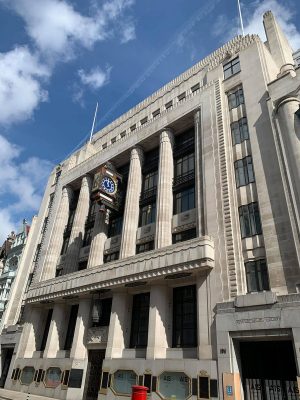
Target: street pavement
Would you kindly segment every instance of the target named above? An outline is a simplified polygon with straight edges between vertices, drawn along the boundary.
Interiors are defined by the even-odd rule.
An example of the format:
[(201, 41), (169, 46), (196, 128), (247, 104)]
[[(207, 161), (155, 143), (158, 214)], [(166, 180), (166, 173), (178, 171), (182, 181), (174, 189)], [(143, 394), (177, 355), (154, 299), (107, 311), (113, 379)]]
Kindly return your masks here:
[(32, 395), (33, 394), (19, 392), (2, 389), (0, 389), (0, 400), (53, 400), (53, 398), (46, 397), (42, 396)]

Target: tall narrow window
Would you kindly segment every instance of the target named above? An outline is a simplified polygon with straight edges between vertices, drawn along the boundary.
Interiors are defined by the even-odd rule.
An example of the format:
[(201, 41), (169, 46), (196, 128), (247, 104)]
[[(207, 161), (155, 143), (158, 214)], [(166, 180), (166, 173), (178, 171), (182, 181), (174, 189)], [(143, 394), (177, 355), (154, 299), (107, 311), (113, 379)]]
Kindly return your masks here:
[(236, 57), (236, 58), (227, 63), (223, 66), (224, 75), (224, 79), (226, 79), (231, 76), (239, 72), (240, 72), (240, 66), (239, 57)]
[(196, 289), (195, 285), (174, 288), (173, 293), (173, 347), (197, 347), (197, 310), (196, 293)]
[(151, 223), (155, 222), (156, 214), (156, 203), (151, 203), (153, 204), (148, 204), (140, 208), (140, 221), (139, 226), (144, 226)]
[(109, 326), (111, 312), (112, 302), (112, 298), (108, 298), (106, 299), (98, 299), (94, 301), (92, 312), (92, 319), (93, 327), (108, 326)]
[(154, 241), (150, 241), (145, 243), (140, 244), (139, 243), (136, 247), (136, 253), (138, 254), (149, 251), (154, 249)]
[(232, 109), (237, 107), (242, 104), (244, 104), (244, 97), (243, 90), (241, 87), (234, 92), (230, 93), (228, 96), (229, 109)]
[(150, 298), (150, 293), (142, 293), (133, 296), (132, 317), (131, 325), (131, 329), (130, 348), (142, 348), (147, 347), (148, 335), (149, 308)]
[(175, 160), (174, 183), (175, 185), (178, 184), (194, 179), (194, 172), (195, 166), (194, 153), (192, 153), (185, 155)]
[(83, 243), (82, 246), (85, 247), (90, 245), (92, 241), (93, 233), (93, 228), (94, 230), (93, 226), (88, 226), (90, 227), (86, 227), (84, 235)]
[(180, 192), (175, 194), (174, 214), (178, 214), (194, 208), (195, 208), (195, 192), (194, 187), (190, 187)]
[(254, 174), (253, 170), (252, 157), (250, 156), (245, 157), (245, 158), (238, 160), (234, 163), (235, 168), (236, 184), (237, 188), (243, 186), (247, 185), (250, 183), (254, 182)]
[(249, 133), (248, 128), (247, 119), (248, 118), (244, 117), (237, 121), (232, 123), (231, 125), (231, 129), (233, 145), (239, 144), (248, 139), (249, 139)]
[(79, 305), (77, 304), (71, 306), (70, 314), (68, 324), (67, 332), (65, 341), (64, 350), (70, 350), (72, 346), (74, 335), (76, 323), (78, 312)]
[(40, 347), (40, 351), (44, 351), (45, 349), (48, 336), (51, 322), (53, 313), (53, 309), (49, 309), (48, 312), (45, 325), (42, 339)]
[(122, 230), (123, 218), (123, 216), (117, 216), (112, 218), (111, 218), (108, 229), (108, 237), (112, 237), (121, 234)]
[(245, 263), (246, 275), (248, 292), (257, 292), (265, 290), (269, 290), (269, 283), (268, 272), (266, 262), (263, 258), (259, 260), (251, 261)]
[(247, 205), (239, 207), (240, 226), (242, 238), (254, 236), (252, 235), (258, 235), (262, 233), (260, 216), (259, 211), (258, 204), (256, 201), (255, 203), (251, 203)]

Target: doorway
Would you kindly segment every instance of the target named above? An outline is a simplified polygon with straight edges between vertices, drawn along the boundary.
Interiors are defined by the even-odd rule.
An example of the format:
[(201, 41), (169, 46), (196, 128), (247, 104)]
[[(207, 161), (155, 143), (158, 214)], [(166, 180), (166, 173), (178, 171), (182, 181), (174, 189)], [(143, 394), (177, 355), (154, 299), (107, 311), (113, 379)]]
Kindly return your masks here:
[(88, 361), (86, 385), (85, 395), (84, 400), (97, 400), (100, 387), (100, 383), (102, 370), (102, 364), (105, 357), (105, 350), (88, 350)]
[(291, 340), (275, 341), (243, 341), (239, 342), (244, 393), (246, 400), (300, 400), (297, 382), (297, 371), (294, 353), (293, 345)]
[(0, 380), (0, 387), (3, 388), (4, 388), (11, 362), (13, 354), (13, 348), (3, 348), (2, 346), (1, 351), (1, 367), (2, 372)]

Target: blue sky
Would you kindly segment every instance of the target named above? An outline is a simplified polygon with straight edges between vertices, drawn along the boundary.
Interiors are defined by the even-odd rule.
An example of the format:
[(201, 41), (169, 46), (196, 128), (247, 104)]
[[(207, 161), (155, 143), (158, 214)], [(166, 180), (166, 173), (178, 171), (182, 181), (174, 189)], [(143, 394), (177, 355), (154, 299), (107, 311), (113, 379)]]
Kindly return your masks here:
[[(88, 138), (96, 102), (100, 105), (96, 126), (98, 130), (224, 43), (239, 32), (237, 0), (46, 0), (0, 0), (0, 218), (0, 245), (12, 229), (17, 229), (24, 216), (30, 221), (39, 208), (42, 193), (50, 170)], [(241, 2), (246, 32), (263, 35), (262, 13), (270, 8), (277, 17), (290, 39), (295, 50), (300, 48), (300, 0), (245, 0)]]

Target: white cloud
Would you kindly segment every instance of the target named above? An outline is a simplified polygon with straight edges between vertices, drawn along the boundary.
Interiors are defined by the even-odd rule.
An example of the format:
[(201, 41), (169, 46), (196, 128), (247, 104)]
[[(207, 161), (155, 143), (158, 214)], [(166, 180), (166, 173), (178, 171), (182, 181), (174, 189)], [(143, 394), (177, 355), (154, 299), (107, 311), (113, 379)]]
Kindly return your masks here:
[(30, 118), (34, 109), (38, 106), (39, 103), (47, 100), (47, 92), (41, 88), (41, 82), (49, 76), (50, 72), (48, 68), (40, 62), (37, 56), (33, 54), (25, 47), (18, 47), (13, 50), (6, 53), (0, 53), (0, 105), (0, 124), (8, 124), (14, 122), (18, 122)]
[[(246, 34), (258, 34), (263, 41), (266, 40), (263, 24), (263, 15), (266, 11), (271, 10), (275, 16), (283, 31), (286, 35), (293, 49), (296, 50), (300, 47), (300, 34), (295, 25), (291, 22), (294, 15), (294, 10), (291, 4), (293, 4), (277, 0), (256, 0), (249, 3), (241, 3), (242, 12), (244, 21), (244, 30)], [(212, 32), (214, 36), (222, 36), (222, 39), (228, 40), (237, 34), (241, 34), (240, 26), (238, 17), (235, 21), (231, 21), (224, 15), (219, 15), (217, 18), (215, 23), (212, 28)]]
[(135, 27), (132, 21), (127, 21), (127, 22), (122, 24), (121, 27), (120, 32), (121, 30), (121, 43), (126, 43), (136, 38)]
[(96, 67), (87, 72), (86, 72), (82, 69), (79, 70), (78, 73), (79, 76), (82, 84), (89, 86), (92, 89), (98, 89), (100, 88), (109, 82), (111, 67), (107, 67), (105, 71), (103, 71), (100, 67)]
[[(21, 148), (8, 141), (4, 136), (0, 135), (0, 164), (1, 166), (0, 173), (0, 245), (12, 229), (15, 229), (21, 219), (37, 211), (41, 201), (41, 193), (47, 177), (52, 169), (52, 164), (48, 161), (35, 157), (31, 157), (24, 161), (19, 160), (22, 150)], [(2, 203), (6, 203), (6, 207), (1, 207)]]
[[(67, 0), (0, 0), (0, 2), (18, 14), (25, 21), (25, 28), (33, 43), (34, 51), (27, 46), (20, 46), (6, 53), (0, 53), (0, 124), (5, 125), (23, 121), (31, 117), (34, 111), (40, 103), (47, 100), (48, 94), (43, 85), (46, 79), (51, 77), (54, 67), (58, 62), (67, 61), (76, 56), (78, 46), (90, 49), (96, 42), (106, 40), (114, 35), (118, 34), (122, 43), (126, 42), (135, 38), (135, 30), (132, 20), (126, 16), (126, 11), (134, 4), (134, 0), (105, 0), (101, 6), (94, 0), (93, 8), (95, 12), (90, 16), (81, 15)], [(81, 71), (81, 80), (84, 84), (98, 88), (109, 81), (110, 68), (105, 71), (96, 68), (89, 73)], [(79, 103), (83, 104), (83, 90), (79, 88), (76, 98)]]
[[(27, 33), (34, 42), (40, 51), (50, 59), (61, 57), (67, 59), (74, 56), (74, 50), (76, 45), (80, 45), (86, 48), (91, 48), (95, 42), (104, 40), (113, 35), (115, 29), (122, 20), (123, 15), (128, 8), (134, 4), (133, 0), (108, 0), (103, 3), (102, 6), (94, 7), (98, 11), (91, 16), (85, 16), (76, 11), (69, 2), (61, 0), (0, 0), (24, 19)], [(134, 31), (134, 26), (131, 22), (131, 30)], [(134, 38), (133, 33), (130, 38)]]

